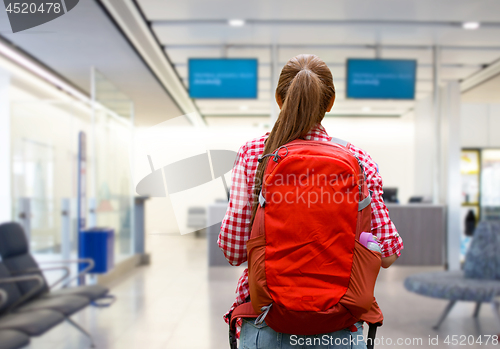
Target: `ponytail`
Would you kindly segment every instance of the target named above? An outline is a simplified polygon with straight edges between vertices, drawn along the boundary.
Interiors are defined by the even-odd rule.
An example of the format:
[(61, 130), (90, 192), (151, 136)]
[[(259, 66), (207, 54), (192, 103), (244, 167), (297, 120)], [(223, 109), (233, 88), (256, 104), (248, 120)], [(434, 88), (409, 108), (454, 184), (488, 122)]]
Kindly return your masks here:
[[(269, 154), (281, 146), (296, 139), (305, 137), (310, 130), (323, 119), (329, 104), (335, 93), (331, 72), (323, 61), (314, 55), (300, 55), (291, 59), (284, 67), (281, 72), (276, 91), (276, 96), (280, 98), (283, 103), (277, 120), (266, 141), (263, 154)], [(252, 200), (252, 208), (251, 225), (253, 224), (258, 204), (258, 196), (262, 187), (265, 168), (269, 159), (267, 156), (257, 167), (254, 190)]]

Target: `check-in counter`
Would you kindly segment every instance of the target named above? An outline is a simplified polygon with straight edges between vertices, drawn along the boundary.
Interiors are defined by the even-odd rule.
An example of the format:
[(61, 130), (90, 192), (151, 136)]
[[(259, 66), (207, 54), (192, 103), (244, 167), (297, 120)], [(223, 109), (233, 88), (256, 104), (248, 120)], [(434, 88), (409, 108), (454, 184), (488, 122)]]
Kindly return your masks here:
[[(223, 253), (219, 247), (217, 243), (218, 238), (221, 227), (221, 222), (211, 225), (207, 229), (208, 257), (208, 266), (230, 266)], [(207, 213), (207, 222), (217, 221), (215, 217), (223, 217), (226, 212), (228, 206), (227, 202), (225, 203), (215, 203), (208, 206)]]
[(445, 261), (446, 209), (444, 205), (422, 204), (387, 204), (390, 216), (404, 242), (404, 249), (401, 256), (395, 264), (399, 265), (429, 266), (434, 265), (444, 265)]
[[(391, 219), (396, 226), (404, 242), (404, 249), (401, 256), (395, 264), (400, 265), (429, 266), (434, 265), (444, 265), (445, 261), (444, 247), (445, 245), (445, 206), (441, 205), (423, 204), (387, 204)], [(209, 266), (230, 266), (217, 244), (217, 240), (220, 229), (221, 223), (210, 225), (207, 229), (208, 255), (208, 262)], [(227, 203), (216, 203), (208, 206), (208, 220), (213, 221), (213, 217), (223, 216), (227, 208)]]

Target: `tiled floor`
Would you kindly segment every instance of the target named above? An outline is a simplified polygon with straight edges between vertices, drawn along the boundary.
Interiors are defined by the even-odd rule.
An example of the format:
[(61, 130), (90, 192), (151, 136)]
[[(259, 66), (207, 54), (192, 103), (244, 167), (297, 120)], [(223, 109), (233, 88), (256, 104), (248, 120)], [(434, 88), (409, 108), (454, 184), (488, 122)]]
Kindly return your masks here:
[[(72, 318), (91, 332), (99, 349), (115, 348), (120, 349), (154, 349), (161, 348), (184, 349), (228, 349), (227, 328), (221, 316), (233, 301), (236, 282), (242, 269), (234, 267), (207, 268), (206, 240), (192, 236), (162, 235), (149, 235), (148, 240), (149, 250), (152, 254), (152, 262), (150, 266), (138, 268), (111, 287), (118, 300), (110, 308), (102, 309), (91, 308), (80, 312)], [(465, 335), (469, 336), (492, 335), (500, 332), (500, 324), (496, 323), (490, 305), (484, 305), (479, 320), (472, 319), (473, 304), (458, 304), (440, 330), (436, 331), (431, 329), (447, 302), (422, 297), (406, 292), (402, 285), (402, 281), (406, 275), (427, 269), (394, 266), (381, 272), (376, 291), (378, 301), (385, 314), (385, 325), (379, 329), (377, 338), (385, 340), (386, 345), (377, 345), (376, 349), (389, 347), (450, 348), (460, 347), (479, 348), (500, 348), (492, 345), (447, 345), (443, 343), (447, 335)], [(90, 347), (88, 340), (66, 322), (39, 338), (34, 338), (29, 348), (36, 349), (77, 349)], [(422, 345), (395, 345), (398, 338), (422, 338)], [(429, 337), (439, 336), (439, 345), (429, 345)], [(387, 345), (388, 340), (392, 340), (394, 345)]]

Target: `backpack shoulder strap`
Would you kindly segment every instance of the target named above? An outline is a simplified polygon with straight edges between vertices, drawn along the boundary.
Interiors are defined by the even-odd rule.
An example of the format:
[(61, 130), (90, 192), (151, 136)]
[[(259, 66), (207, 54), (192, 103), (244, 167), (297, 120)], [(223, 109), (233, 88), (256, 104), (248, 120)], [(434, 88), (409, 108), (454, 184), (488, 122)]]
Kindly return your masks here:
[(254, 310), (250, 301), (245, 303), (241, 304), (234, 309), (233, 310), (230, 315), (229, 326), (229, 340), (231, 349), (237, 349), (236, 330), (236, 320), (239, 318), (257, 318), (258, 314)]
[(335, 137), (331, 137), (330, 142), (337, 144), (338, 144), (344, 147), (349, 148), (350, 143), (346, 141)]
[(230, 327), (234, 332), (236, 325), (236, 320), (239, 318), (257, 318), (259, 314), (256, 313), (253, 308), (251, 302), (247, 302), (242, 304), (241, 304), (235, 308), (232, 312), (230, 316)]

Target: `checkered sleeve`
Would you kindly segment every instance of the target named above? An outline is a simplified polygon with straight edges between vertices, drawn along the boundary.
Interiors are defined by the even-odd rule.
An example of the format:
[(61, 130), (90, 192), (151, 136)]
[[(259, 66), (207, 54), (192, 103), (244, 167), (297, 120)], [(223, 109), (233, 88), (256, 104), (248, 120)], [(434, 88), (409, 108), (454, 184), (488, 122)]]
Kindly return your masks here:
[(250, 234), (251, 206), (249, 200), (248, 193), (247, 164), (246, 147), (245, 145), (239, 149), (232, 173), (230, 198), (227, 211), (221, 225), (221, 229), (218, 240), (218, 244), (230, 264), (237, 266), (243, 263), (247, 260), (246, 243)]
[(403, 242), (395, 226), (390, 219), (388, 210), (383, 200), (383, 185), (382, 178), (379, 172), (378, 167), (369, 154), (351, 144), (350, 148), (363, 165), (366, 176), (368, 189), (372, 192), (372, 199), (371, 203), (372, 209), (371, 226), (372, 232), (377, 238), (381, 246), (382, 253), (382, 257), (387, 257), (396, 254), (400, 256), (403, 246)]
[[(236, 293), (236, 299), (229, 310), (224, 314), (224, 318), (225, 322), (229, 324), (231, 312), (239, 305), (245, 303), (250, 296), (248, 281), (248, 270), (246, 267), (243, 272), (238, 281), (235, 293)], [(237, 319), (237, 338), (239, 338), (239, 334), (241, 325), (241, 319)]]

